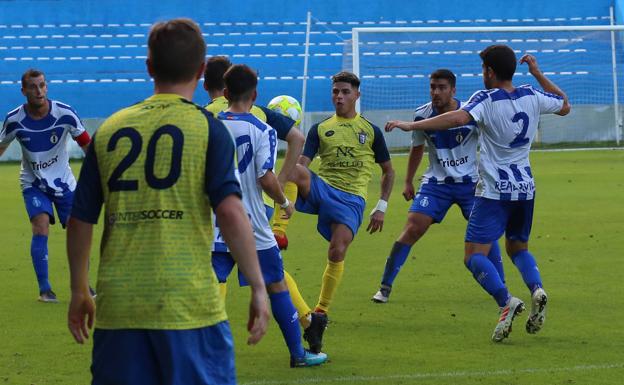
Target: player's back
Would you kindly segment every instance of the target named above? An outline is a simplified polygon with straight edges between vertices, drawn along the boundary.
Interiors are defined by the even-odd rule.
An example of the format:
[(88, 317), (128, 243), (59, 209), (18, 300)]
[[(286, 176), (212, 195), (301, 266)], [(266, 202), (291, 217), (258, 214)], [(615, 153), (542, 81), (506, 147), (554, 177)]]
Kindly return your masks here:
[(243, 203), (250, 217), (255, 235), (258, 250), (263, 250), (273, 247), (276, 243), (269, 224), (262, 195), (262, 189), (258, 181), (260, 177), (264, 176), (268, 170), (274, 169), (276, 160), (277, 144), (276, 132), (268, 125), (260, 120), (250, 113), (239, 113), (223, 112), (218, 115), (233, 136), (236, 145), (237, 171), (243, 193)]
[(529, 150), (537, 132), (540, 114), (558, 112), (562, 107), (563, 99), (557, 95), (546, 93), (529, 85), (522, 85), (509, 92), (503, 89), (494, 89), (475, 93), (463, 109), (469, 112), (477, 122), (480, 129), (480, 159), (479, 168), (484, 179), (482, 185), (478, 186), (478, 194), (492, 199), (511, 200), (533, 199), (534, 183), (529, 160)]
[[(203, 327), (226, 319), (223, 305), (218, 299), (216, 280), (206, 253), (211, 245), (211, 218), (208, 197), (206, 193), (206, 158), (210, 129), (224, 129), (222, 125), (203, 109), (174, 94), (158, 94), (115, 114), (106, 121), (96, 133), (94, 142), (105, 206), (105, 226), (98, 279), (98, 323), (99, 327), (182, 328)], [(222, 167), (218, 163), (209, 167)]]

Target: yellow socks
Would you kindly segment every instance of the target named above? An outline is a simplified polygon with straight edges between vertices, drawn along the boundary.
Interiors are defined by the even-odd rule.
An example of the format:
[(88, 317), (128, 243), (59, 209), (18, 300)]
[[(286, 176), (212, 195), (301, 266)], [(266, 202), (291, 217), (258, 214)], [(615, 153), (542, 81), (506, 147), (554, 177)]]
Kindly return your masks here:
[[(282, 219), (283, 210), (276, 204), (274, 214), (272, 220), (273, 225), (272, 229), (274, 233), (279, 233), (282, 235), (286, 234), (286, 230), (288, 226), (289, 219)], [(297, 185), (292, 182), (287, 182), (284, 187), (284, 193), (288, 200), (295, 204), (297, 197)]]
[(338, 262), (333, 262), (329, 259), (323, 275), (322, 282), (321, 292), (319, 297), (319, 301), (316, 308), (327, 313), (334, 295), (341, 281), (344, 270), (344, 261)]
[(288, 272), (284, 271), (284, 278), (288, 288), (292, 301), (294, 305), (297, 310), (299, 317), (299, 321), (304, 329), (309, 326), (310, 322), (307, 317), (311, 312), (310, 308), (305, 301), (300, 293), (296, 283), (292, 277)]

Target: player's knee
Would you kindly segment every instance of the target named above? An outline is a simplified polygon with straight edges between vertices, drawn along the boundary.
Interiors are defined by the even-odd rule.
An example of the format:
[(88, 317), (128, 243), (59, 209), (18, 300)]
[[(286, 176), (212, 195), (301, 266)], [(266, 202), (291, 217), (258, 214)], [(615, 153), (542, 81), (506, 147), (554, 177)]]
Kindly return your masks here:
[(283, 292), (288, 290), (285, 280), (282, 279), (281, 281), (268, 284), (267, 285), (267, 291), (270, 293), (278, 293)]
[(330, 245), (328, 255), (328, 259), (333, 262), (340, 262), (344, 260), (346, 255), (347, 247), (347, 245), (339, 244), (333, 244), (335, 245)]
[(410, 243), (413, 243), (419, 240), (426, 232), (429, 226), (416, 222), (412, 221), (408, 221), (406, 228), (405, 227), (405, 232)]
[(528, 250), (528, 242), (524, 242), (512, 240), (507, 239), (505, 245), (507, 255), (511, 258), (512, 257), (519, 252), (524, 250)]
[(32, 230), (33, 235), (42, 235), (47, 236), (49, 231), (49, 219), (47, 214), (38, 215), (31, 220)]

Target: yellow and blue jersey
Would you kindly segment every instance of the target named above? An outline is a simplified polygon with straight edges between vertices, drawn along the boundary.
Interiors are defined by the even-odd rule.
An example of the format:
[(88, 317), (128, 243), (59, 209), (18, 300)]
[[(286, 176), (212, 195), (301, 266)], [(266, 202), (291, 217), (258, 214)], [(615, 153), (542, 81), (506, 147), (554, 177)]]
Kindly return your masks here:
[(360, 115), (350, 119), (340, 117), (335, 114), (329, 118), (312, 126), (308, 134), (304, 148), (303, 155), (313, 160), (318, 153), (321, 162), (318, 174), (326, 183), (335, 188), (367, 199), (367, 187), (372, 175), (373, 164), (391, 160), (382, 131)]
[[(262, 106), (253, 105), (250, 113), (261, 121), (268, 124), (270, 126), (276, 131), (278, 139), (285, 140), (289, 132), (296, 122), (288, 117)], [(216, 117), (220, 113), (228, 109), (228, 101), (223, 95), (212, 100), (212, 101), (204, 107)]]
[(116, 113), (99, 128), (89, 149), (81, 171), (73, 207), (72, 216), (89, 223), (96, 223), (103, 203), (105, 210), (97, 288), (97, 327), (103, 329), (190, 329), (214, 325), (226, 319), (224, 305), (219, 295), (217, 282), (211, 265), (210, 252), (212, 241), (211, 206), (214, 210), (230, 194), (240, 195), (240, 187), (234, 173), (234, 144), (226, 128), (208, 112), (177, 95), (158, 94)]

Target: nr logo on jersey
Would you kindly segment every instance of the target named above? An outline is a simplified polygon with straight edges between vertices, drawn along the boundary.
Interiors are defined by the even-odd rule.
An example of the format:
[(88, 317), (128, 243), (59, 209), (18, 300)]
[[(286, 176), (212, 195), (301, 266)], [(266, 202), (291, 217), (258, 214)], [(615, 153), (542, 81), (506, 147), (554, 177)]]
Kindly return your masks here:
[(422, 197), (424, 198), (420, 200), (420, 203), (419, 201), (420, 206), (424, 207), (428, 207), (429, 206), (429, 202), (428, 197)]
[(330, 137), (334, 135), (335, 133), (335, 131), (331, 130), (330, 130), (326, 132), (325, 135), (326, 137)]
[(57, 143), (59, 139), (57, 135), (55, 134), (57, 133), (52, 133), (51, 137), (50, 138), (50, 142), (54, 144), (56, 144)]
[(41, 207), (42, 203), (41, 202), (37, 197), (33, 197), (32, 200), (32, 205), (35, 207)]
[(346, 146), (337, 146), (336, 151), (336, 155), (337, 157), (344, 156), (349, 156), (353, 158), (356, 156), (351, 152), (354, 150), (354, 147)]

